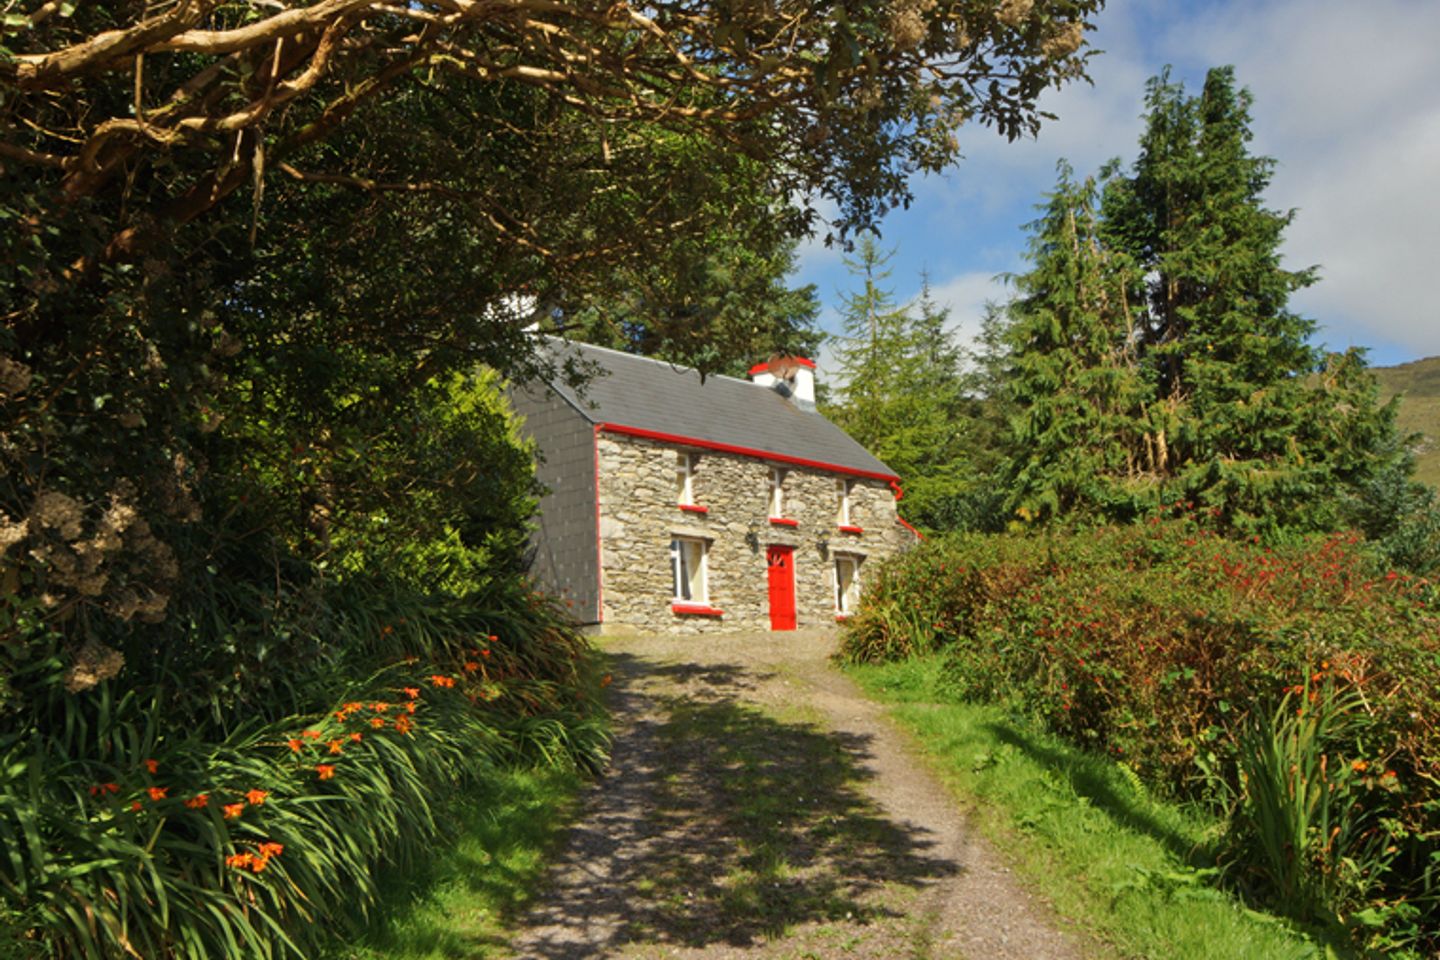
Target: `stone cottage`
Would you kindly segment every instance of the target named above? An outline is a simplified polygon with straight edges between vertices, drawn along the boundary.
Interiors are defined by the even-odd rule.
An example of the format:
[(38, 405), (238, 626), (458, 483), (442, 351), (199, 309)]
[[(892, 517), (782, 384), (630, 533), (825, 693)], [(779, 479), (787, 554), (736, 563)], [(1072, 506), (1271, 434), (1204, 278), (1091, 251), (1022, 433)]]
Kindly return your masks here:
[(814, 409), (814, 362), (788, 357), (754, 367), (749, 381), (723, 376), (700, 377), (695, 370), (603, 348), (550, 341), (553, 358), (600, 372), (578, 391), (561, 379), (512, 389), (512, 401), (542, 454), (537, 474), (550, 492), (541, 500), (534, 570), (539, 582), (566, 599), (577, 619), (599, 631), (652, 630), (687, 632), (745, 629), (786, 630), (832, 624), (854, 611), (864, 579), (875, 562), (913, 543), (917, 534), (897, 516), (896, 503), (902, 494), (897, 475)]

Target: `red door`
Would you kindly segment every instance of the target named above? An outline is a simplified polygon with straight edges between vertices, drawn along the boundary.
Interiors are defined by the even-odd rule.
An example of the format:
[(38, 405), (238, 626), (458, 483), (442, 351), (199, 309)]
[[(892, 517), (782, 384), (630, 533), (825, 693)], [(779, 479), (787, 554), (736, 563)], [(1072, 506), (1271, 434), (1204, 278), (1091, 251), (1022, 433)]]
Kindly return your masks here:
[(794, 547), (771, 545), (767, 551), (770, 613), (772, 630), (795, 630), (797, 625), (796, 611), (795, 580), (793, 566)]

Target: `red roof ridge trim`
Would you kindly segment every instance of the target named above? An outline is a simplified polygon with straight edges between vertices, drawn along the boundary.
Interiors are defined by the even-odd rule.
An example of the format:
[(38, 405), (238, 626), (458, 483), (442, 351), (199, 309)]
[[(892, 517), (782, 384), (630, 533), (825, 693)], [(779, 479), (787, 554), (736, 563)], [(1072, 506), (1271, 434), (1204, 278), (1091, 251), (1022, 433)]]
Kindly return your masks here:
[(893, 486), (898, 485), (898, 477), (893, 474), (870, 471), (763, 450), (629, 426), (608, 422), (596, 424), (596, 429), (612, 433), (677, 444), (681, 444), (795, 465), (815, 468), (837, 473), (885, 481)]
[[(816, 362), (808, 358), (799, 356), (787, 358), (793, 360), (801, 365), (813, 369), (817, 368)], [(768, 371), (769, 365), (769, 361), (753, 365), (748, 372), (750, 376), (760, 373)]]

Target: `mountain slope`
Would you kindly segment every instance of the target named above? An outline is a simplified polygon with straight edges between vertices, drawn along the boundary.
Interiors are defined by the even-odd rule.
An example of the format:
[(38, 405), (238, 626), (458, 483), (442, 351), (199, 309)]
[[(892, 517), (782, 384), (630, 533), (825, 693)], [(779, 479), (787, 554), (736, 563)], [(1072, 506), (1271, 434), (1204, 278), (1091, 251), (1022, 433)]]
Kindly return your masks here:
[(1396, 366), (1372, 368), (1379, 382), (1382, 401), (1403, 393), (1397, 419), (1401, 434), (1419, 433), (1425, 435), (1418, 452), (1416, 479), (1440, 488), (1440, 357), (1433, 357)]

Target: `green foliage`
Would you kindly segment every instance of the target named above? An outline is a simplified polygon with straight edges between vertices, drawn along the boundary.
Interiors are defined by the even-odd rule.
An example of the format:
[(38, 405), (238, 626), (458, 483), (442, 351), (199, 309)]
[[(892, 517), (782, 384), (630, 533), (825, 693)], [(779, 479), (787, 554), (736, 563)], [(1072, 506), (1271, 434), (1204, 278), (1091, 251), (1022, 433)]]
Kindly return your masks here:
[(1132, 520), (1168, 500), (1190, 500), (1221, 510), (1226, 523), (1241, 533), (1332, 530), (1354, 523), (1348, 501), (1401, 457), (1391, 406), (1382, 406), (1360, 350), (1325, 356), (1308, 344), (1316, 323), (1287, 309), (1289, 294), (1314, 282), (1314, 270), (1289, 271), (1280, 267), (1280, 243), (1293, 216), (1262, 205), (1275, 161), (1249, 154), (1251, 95), (1236, 88), (1231, 68), (1211, 69), (1201, 94), (1191, 97), (1165, 73), (1150, 82), (1139, 156), (1127, 174), (1113, 161), (1096, 180), (1075, 184), (1067, 168), (1032, 230), (1031, 269), (1017, 279), (1001, 360), (1006, 398), (1012, 406), (1008, 510), (1017, 521)]
[(499, 765), (540, 762), (559, 768), (593, 770), (605, 760), (605, 736), (595, 719), (585, 648), (547, 604), (532, 596), (492, 594), (462, 603), (411, 604), (392, 622), (396, 597), (351, 595), (336, 609), (330, 633), (309, 662), (289, 662), (288, 696), (245, 697), (245, 714), (227, 726), (177, 722), (207, 699), (205, 691), (156, 686), (146, 697), (109, 679), (78, 695), (65, 689), (68, 670), (52, 634), (50, 655), (36, 656), (42, 637), (7, 648), (20, 714), (30, 722), (13, 726), (0, 742), (0, 882), (15, 916), (9, 948), (25, 956), (117, 955), (134, 951), (146, 957), (305, 955), (332, 933), (361, 922), (377, 900), (386, 871), (403, 873), (428, 860), (431, 845), (448, 834), (446, 808), (452, 792), (493, 776)]
[(856, 258), (845, 260), (853, 275), (864, 280), (859, 291), (847, 296), (842, 307), (844, 331), (835, 348), (840, 383), (822, 411), (900, 476), (906, 492), (899, 510), (913, 522), (930, 529), (953, 522), (958, 505), (974, 486), (975, 476), (968, 463), (966, 420), (974, 404), (967, 395), (963, 356), (947, 326), (949, 311), (938, 308), (931, 299), (927, 277), (915, 305), (896, 306), (891, 292), (879, 286), (890, 274), (884, 267), (892, 254), (881, 253), (868, 235), (860, 238)]
[[(1222, 539), (1213, 529), (1223, 516), (1172, 503), (1170, 519), (1071, 534), (934, 539), (887, 565), (869, 581), (859, 614), (847, 623), (841, 655), (854, 662), (892, 659), (927, 650), (945, 650), (947, 695), (958, 700), (1007, 703), (1076, 743), (1123, 760), (1162, 793), (1225, 800), (1216, 776), (1238, 791), (1236, 766), (1243, 754), (1258, 764), (1255, 725), (1286, 691), (1332, 683), (1339, 717), (1315, 733), (1313, 756), (1325, 755), (1331, 778), (1346, 776), (1347, 802), (1360, 808), (1342, 817), (1337, 793), (1326, 829), (1340, 846), (1307, 863), (1330, 910), (1362, 941), (1417, 950), (1429, 948), (1435, 910), (1440, 764), (1434, 732), (1440, 725), (1440, 595), (1434, 583), (1379, 566), (1352, 535), (1300, 538), (1271, 545)], [(1236, 843), (1245, 870), (1265, 871), (1259, 843)], [(1271, 764), (1272, 771), (1297, 761), (1293, 749)], [(1271, 721), (1265, 735), (1294, 736)], [(1383, 836), (1385, 856), (1374, 854)]]

